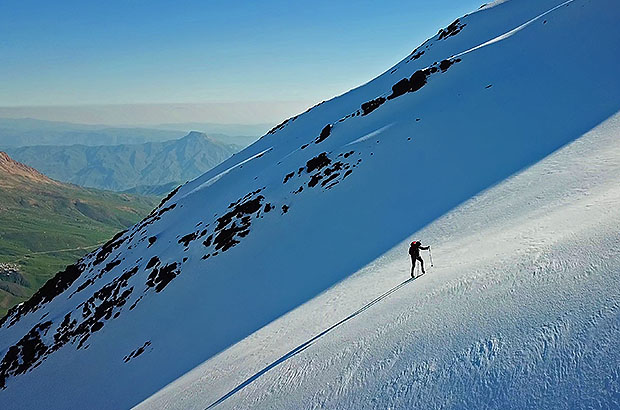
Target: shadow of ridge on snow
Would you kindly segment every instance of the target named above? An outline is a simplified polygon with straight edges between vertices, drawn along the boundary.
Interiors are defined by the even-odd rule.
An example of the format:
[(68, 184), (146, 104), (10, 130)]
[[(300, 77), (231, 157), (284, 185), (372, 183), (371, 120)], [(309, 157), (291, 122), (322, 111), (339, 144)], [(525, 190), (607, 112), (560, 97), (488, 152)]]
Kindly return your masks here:
[(255, 374), (247, 379), (229, 392), (207, 407), (206, 410), (210, 409), (220, 404), (253, 382), (268, 371), (303, 351), (312, 345), (317, 340), (336, 328), (355, 317), (364, 311), (401, 288), (407, 284), (424, 275), (422, 274), (407, 280), (397, 285), (376, 298), (355, 312), (346, 317), (300, 345), (290, 351)]

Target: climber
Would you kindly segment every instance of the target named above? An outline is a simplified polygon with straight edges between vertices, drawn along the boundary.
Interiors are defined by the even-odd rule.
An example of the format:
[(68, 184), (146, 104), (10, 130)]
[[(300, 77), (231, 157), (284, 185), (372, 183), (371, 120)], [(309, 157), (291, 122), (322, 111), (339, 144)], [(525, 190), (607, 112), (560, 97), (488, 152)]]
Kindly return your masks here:
[(409, 254), (411, 257), (412, 262), (411, 275), (412, 278), (415, 278), (414, 273), (416, 261), (420, 262), (421, 269), (423, 275), (425, 272), (424, 266), (424, 262), (420, 254), (420, 250), (430, 250), (430, 246), (422, 246), (421, 241), (412, 241), (409, 250)]

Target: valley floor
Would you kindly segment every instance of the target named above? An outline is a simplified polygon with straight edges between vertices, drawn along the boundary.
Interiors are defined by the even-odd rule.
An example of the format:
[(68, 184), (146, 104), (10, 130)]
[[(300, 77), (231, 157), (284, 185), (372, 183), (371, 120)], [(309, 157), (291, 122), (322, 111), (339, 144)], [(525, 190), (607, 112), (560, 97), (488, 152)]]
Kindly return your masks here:
[[(620, 197), (620, 113), (588, 133), (537, 164), (477, 196), (414, 235), (355, 274), (194, 369), (138, 406), (142, 409), (203, 409), (215, 404), (217, 408), (566, 408), (620, 408), (620, 355), (617, 344), (620, 339)], [(432, 245), (435, 266), (414, 281), (408, 280), (410, 265), (407, 249), (410, 238)]]

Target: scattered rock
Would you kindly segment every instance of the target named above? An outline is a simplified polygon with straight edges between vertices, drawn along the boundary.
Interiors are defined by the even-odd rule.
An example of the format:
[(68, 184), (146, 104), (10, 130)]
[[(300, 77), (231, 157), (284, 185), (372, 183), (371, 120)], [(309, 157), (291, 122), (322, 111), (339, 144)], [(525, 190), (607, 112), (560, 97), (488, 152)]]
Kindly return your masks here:
[(126, 363), (130, 361), (130, 360), (139, 356), (151, 345), (151, 341), (147, 341), (140, 347), (136, 349), (129, 354), (124, 357), (123, 360)]
[(162, 206), (169, 200), (178, 192), (182, 185), (179, 185), (173, 190), (163, 199), (162, 200), (158, 206), (154, 211), (161, 207)]
[(41, 334), (45, 334), (52, 324), (51, 320), (36, 325), (23, 337), (14, 345), (8, 349), (0, 365), (0, 389), (6, 389), (6, 380), (9, 376), (13, 376), (25, 373), (36, 366), (41, 358), (47, 351), (47, 347), (43, 342), (41, 338)]
[(111, 252), (117, 248), (124, 242), (126, 238), (121, 238), (123, 234), (124, 234), (128, 231), (126, 230), (118, 233), (110, 240), (103, 245), (97, 253), (94, 261), (92, 265), (97, 265), (105, 260), (109, 256)]
[(158, 293), (162, 291), (180, 272), (177, 268), (177, 264), (175, 261), (174, 263), (168, 264), (160, 268), (156, 268), (152, 271), (147, 280), (146, 285), (149, 287), (154, 287), (156, 292)]
[(327, 124), (322, 130), (319, 136), (319, 137), (316, 138), (315, 143), (316, 144), (317, 144), (325, 140), (330, 135), (332, 127), (331, 124)]
[(308, 187), (313, 187), (317, 185), (320, 179), (322, 179), (323, 176), (318, 173), (313, 175), (312, 175), (309, 182), (308, 183)]
[(422, 50), (418, 52), (416, 52), (417, 50), (416, 48), (412, 54), (412, 58), (411, 56), (410, 61), (413, 60), (415, 60), (422, 56), (424, 54), (424, 50)]
[(157, 256), (153, 256), (149, 261), (146, 266), (145, 269), (150, 269), (159, 265), (160, 263), (160, 261), (158, 257)]
[(37, 310), (43, 305), (49, 302), (69, 288), (79, 277), (83, 271), (83, 266), (79, 264), (74, 264), (68, 266), (65, 270), (58, 273), (44, 284), (29, 300), (10, 309), (5, 317), (0, 320), (0, 328), (10, 319), (9, 328), (13, 325), (22, 317), (26, 314)]
[(183, 236), (183, 237), (178, 240), (178, 243), (182, 243), (186, 249), (192, 241), (198, 238), (199, 234), (197, 232), (193, 232)]
[(331, 160), (327, 157), (327, 153), (323, 152), (317, 156), (307, 161), (305, 169), (308, 174), (314, 171), (322, 168), (330, 164)]
[(423, 87), (426, 83), (427, 76), (430, 71), (424, 70), (417, 70), (409, 79), (405, 78), (401, 80), (392, 86), (392, 94), (388, 96), (388, 100), (396, 98), (408, 92), (414, 92), (418, 90)]
[(362, 114), (363, 116), (367, 115), (376, 109), (384, 103), (385, 103), (386, 99), (384, 97), (381, 97), (374, 99), (364, 103), (360, 106), (363, 112)]
[(294, 172), (290, 172), (292, 173), (287, 174), (284, 179), (283, 181), (284, 185), (289, 179), (293, 177), (295, 173)]
[(461, 23), (459, 19), (454, 20), (449, 26), (444, 29), (439, 30), (439, 35), (438, 40), (443, 40), (455, 35), (459, 33), (466, 25), (467, 24)]
[(288, 119), (277, 125), (267, 132), (267, 134), (273, 134), (279, 130), (283, 129), (288, 123), (292, 122), (297, 119), (298, 115)]

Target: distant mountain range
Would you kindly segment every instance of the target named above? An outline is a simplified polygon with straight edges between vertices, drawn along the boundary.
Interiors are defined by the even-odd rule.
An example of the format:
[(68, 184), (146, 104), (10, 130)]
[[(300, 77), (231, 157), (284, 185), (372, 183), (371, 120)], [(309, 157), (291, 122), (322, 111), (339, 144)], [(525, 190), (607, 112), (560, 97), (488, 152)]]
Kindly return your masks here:
[(55, 181), (32, 168), (14, 160), (5, 153), (0, 151), (0, 317), (10, 307), (28, 298), (59, 269), (83, 255), (95, 245), (102, 243), (114, 234), (144, 217), (158, 203), (156, 198), (87, 189)]
[(199, 132), (192, 132), (180, 139), (161, 142), (150, 142), (139, 144), (129, 144), (98, 146), (79, 145), (63, 146), (50, 146), (44, 145), (6, 149), (8, 153), (15, 159), (38, 169), (55, 179), (87, 187), (117, 191), (125, 191), (155, 195), (163, 195), (171, 190), (177, 185), (200, 175), (231, 156), (242, 148), (241, 146), (223, 143)]
[(0, 148), (5, 149), (12, 147), (17, 147), (33, 145), (71, 145), (75, 144), (92, 145), (111, 145), (124, 143), (129, 144), (142, 143), (152, 141), (161, 141), (181, 138), (186, 132), (179, 130), (168, 130), (145, 128), (122, 128), (99, 125), (89, 125), (31, 119), (12, 119), (0, 118)]
[(161, 124), (154, 126), (116, 126), (81, 124), (25, 118), (0, 118), (0, 149), (37, 145), (70, 145), (79, 144), (93, 146), (127, 144), (134, 144), (179, 139), (192, 130), (197, 130), (203, 132), (220, 141), (245, 146), (249, 145), (270, 128), (270, 124), (233, 124), (189, 123)]

